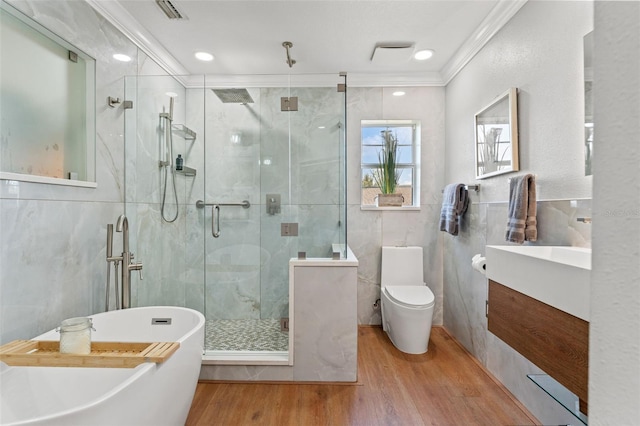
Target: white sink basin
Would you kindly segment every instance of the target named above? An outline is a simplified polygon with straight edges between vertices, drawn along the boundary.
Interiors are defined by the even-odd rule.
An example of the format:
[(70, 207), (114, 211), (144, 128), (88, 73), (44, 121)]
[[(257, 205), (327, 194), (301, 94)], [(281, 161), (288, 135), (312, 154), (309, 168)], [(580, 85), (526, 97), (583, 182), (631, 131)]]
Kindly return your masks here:
[(584, 320), (589, 322), (590, 293), (591, 249), (575, 247), (555, 246), (507, 246), (487, 245), (486, 250), (486, 274), (488, 278), (501, 284)]

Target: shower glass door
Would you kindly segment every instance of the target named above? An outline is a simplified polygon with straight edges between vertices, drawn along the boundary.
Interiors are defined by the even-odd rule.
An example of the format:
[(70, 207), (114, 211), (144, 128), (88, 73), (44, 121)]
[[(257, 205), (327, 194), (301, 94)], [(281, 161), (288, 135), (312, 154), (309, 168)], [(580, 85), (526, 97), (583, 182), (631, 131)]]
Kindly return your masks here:
[[(125, 210), (131, 229), (131, 250), (135, 252), (135, 260), (144, 263), (144, 281), (132, 273), (132, 306), (164, 305), (185, 306), (202, 312), (206, 318), (205, 359), (253, 363), (287, 364), (292, 343), (286, 327), (290, 316), (289, 284), (289, 260), (303, 253), (309, 258), (331, 258), (336, 251), (345, 257), (346, 237), (345, 92), (339, 92), (336, 87), (346, 79), (334, 74), (294, 76), (135, 76), (125, 78), (125, 99), (133, 101), (133, 109), (125, 109)], [(183, 160), (182, 171), (176, 166), (178, 154)]]
[[(207, 356), (238, 354), (244, 351), (259, 352), (284, 351), (288, 350), (286, 334), (280, 332), (273, 322), (262, 321), (261, 276), (273, 263), (271, 253), (260, 245), (261, 237), (261, 148), (264, 129), (262, 124), (270, 122), (267, 116), (268, 106), (264, 105), (261, 88), (245, 87), (246, 83), (230, 84), (227, 77), (207, 77), (204, 102), (206, 131), (205, 168), (205, 208), (200, 211), (205, 238), (205, 282), (204, 293), (206, 322), (205, 331), (205, 348)], [(241, 205), (246, 201), (250, 207), (246, 208)]]
[[(303, 251), (307, 257), (332, 257), (333, 245), (346, 242), (346, 213), (344, 175), (345, 93), (337, 91), (338, 75), (308, 76), (235, 76), (231, 82), (225, 77), (207, 77), (205, 95), (205, 124), (206, 128), (205, 177), (206, 207), (201, 213), (205, 230), (205, 279), (206, 355), (211, 359), (260, 359), (286, 362), (291, 347), (286, 326), (290, 316), (289, 291), (289, 260)], [(236, 90), (237, 102), (226, 100), (224, 89)], [(238, 205), (249, 201), (249, 209)]]

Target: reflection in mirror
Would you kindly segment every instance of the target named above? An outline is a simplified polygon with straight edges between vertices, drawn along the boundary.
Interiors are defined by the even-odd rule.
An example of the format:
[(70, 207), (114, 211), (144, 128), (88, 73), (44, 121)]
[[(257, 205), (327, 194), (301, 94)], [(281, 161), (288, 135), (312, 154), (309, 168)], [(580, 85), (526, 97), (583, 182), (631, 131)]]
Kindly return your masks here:
[(518, 151), (517, 95), (517, 88), (510, 88), (475, 115), (475, 132), (476, 178), (481, 179), (519, 170)]
[(95, 60), (3, 1), (0, 10), (0, 59), (2, 66), (0, 77), (0, 178), (5, 179), (95, 187)]
[(585, 107), (584, 111), (585, 139), (585, 175), (590, 176), (592, 172), (593, 139), (594, 135), (593, 110), (593, 97), (592, 93), (593, 85), (593, 69), (592, 65), (593, 47), (593, 31), (584, 36), (583, 42), (584, 50), (584, 93)]

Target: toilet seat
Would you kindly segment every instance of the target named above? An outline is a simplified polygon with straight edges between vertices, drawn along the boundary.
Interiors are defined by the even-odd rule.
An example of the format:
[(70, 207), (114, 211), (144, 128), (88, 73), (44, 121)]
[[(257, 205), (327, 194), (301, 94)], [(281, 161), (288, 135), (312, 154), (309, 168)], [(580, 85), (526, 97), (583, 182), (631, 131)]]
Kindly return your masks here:
[(411, 285), (407, 286), (389, 286), (385, 287), (386, 292), (390, 299), (399, 305), (411, 308), (428, 308), (434, 304), (435, 298), (430, 288), (425, 285)]

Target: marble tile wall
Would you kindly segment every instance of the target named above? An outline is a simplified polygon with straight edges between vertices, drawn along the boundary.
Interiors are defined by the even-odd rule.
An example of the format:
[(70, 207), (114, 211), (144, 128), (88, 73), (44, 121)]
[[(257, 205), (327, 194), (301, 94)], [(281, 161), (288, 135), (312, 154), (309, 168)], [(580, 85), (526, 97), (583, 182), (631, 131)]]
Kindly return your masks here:
[(328, 381), (355, 382), (357, 378), (357, 311), (353, 308), (357, 302), (357, 260), (351, 256), (340, 266), (326, 265), (322, 266), (304, 265), (305, 261), (300, 262), (292, 267), (295, 279), (294, 334), (294, 366), (262, 365), (253, 366), (235, 365), (202, 365), (200, 380), (284, 381)]
[[(174, 174), (158, 164), (166, 159), (166, 150), (170, 142), (173, 146), (171, 161), (175, 163), (175, 158), (180, 153), (187, 162), (187, 149), (201, 141), (202, 133), (197, 132), (196, 141), (189, 141), (174, 132), (171, 140), (165, 141), (166, 120), (159, 118), (161, 113), (170, 111), (170, 93), (174, 93), (173, 124), (185, 124), (187, 103), (186, 91), (178, 81), (167, 75), (136, 75), (125, 78), (127, 99), (133, 101), (135, 108), (125, 111), (126, 151), (125, 149), (127, 190), (126, 197), (126, 212), (132, 231), (129, 247), (135, 255), (135, 261), (142, 261), (144, 279), (140, 280), (138, 274), (131, 274), (133, 306), (164, 305), (184, 306), (202, 310), (205, 301), (188, 298), (189, 290), (196, 290), (199, 283), (201, 287), (204, 273), (200, 267), (200, 274), (189, 274), (187, 252), (188, 234), (189, 212), (193, 205), (187, 203), (193, 186), (198, 177), (190, 177), (178, 173)], [(146, 60), (140, 66), (150, 72), (158, 72)], [(164, 198), (164, 220), (162, 219)]]
[[(254, 104), (223, 104), (211, 90), (183, 89), (172, 78), (164, 76), (143, 76), (126, 81), (138, 103), (126, 132), (134, 142), (127, 149), (127, 182), (133, 190), (127, 194), (127, 205), (137, 230), (136, 244), (140, 260), (149, 265), (149, 278), (141, 282), (135, 278), (134, 301), (140, 305), (163, 303), (179, 304), (202, 310), (211, 319), (278, 318), (288, 315), (288, 260), (303, 249), (310, 256), (329, 257), (331, 244), (341, 240), (339, 197), (341, 95), (328, 88), (248, 88)], [(196, 177), (177, 176), (179, 218), (173, 223), (162, 222), (159, 212), (163, 195), (164, 175), (158, 164), (163, 137), (158, 116), (164, 106), (168, 111), (167, 91), (177, 92), (174, 122), (185, 124), (199, 135), (194, 143), (174, 137), (174, 156), (181, 152), (187, 166), (197, 169)], [(201, 199), (208, 202), (235, 203), (248, 199), (251, 204), (250, 209), (222, 206), (220, 216), (221, 238), (211, 238), (211, 208), (197, 209), (194, 204)], [(266, 194), (281, 194), (281, 213), (272, 216), (266, 212)], [(299, 112), (280, 112), (280, 96), (299, 97)], [(299, 237), (280, 237), (281, 222), (299, 223)], [(167, 192), (167, 216), (171, 217), (176, 206), (170, 185)]]
[(245, 105), (239, 104), (223, 104), (212, 91), (208, 90), (204, 94), (205, 147), (198, 146), (206, 160), (204, 182), (206, 202), (237, 203), (247, 199), (252, 207), (246, 210), (238, 207), (222, 207), (220, 213), (220, 238), (211, 238), (211, 208), (198, 212), (205, 224), (205, 260), (206, 270), (205, 301), (207, 318), (218, 319), (260, 318), (261, 292), (260, 283), (262, 270), (268, 273), (271, 262), (271, 254), (261, 248), (261, 210), (259, 206), (260, 190), (261, 109), (262, 102), (260, 89), (248, 90), (255, 103)]
[[(109, 51), (123, 51), (137, 57), (137, 64), (123, 65), (112, 60), (105, 49), (98, 49), (98, 99), (115, 96), (134, 100), (135, 109), (127, 111), (98, 106), (98, 191), (20, 183), (3, 186), (3, 214), (11, 216), (4, 199), (37, 198), (93, 202), (97, 193), (106, 194), (114, 221), (122, 211), (125, 197), (132, 235), (131, 247), (144, 266), (145, 281), (132, 276), (133, 304), (172, 303), (203, 310), (206, 302), (204, 285), (204, 248), (210, 215), (194, 206), (206, 188), (213, 189), (218, 200), (250, 197), (262, 213), (245, 219), (242, 212), (225, 212), (231, 228), (243, 222), (265, 229), (262, 241), (248, 243), (264, 245), (271, 257), (266, 263), (261, 255), (259, 265), (268, 282), (250, 297), (242, 296), (245, 307), (260, 306), (262, 316), (280, 316), (287, 310), (285, 298), (286, 269), (272, 266), (283, 264), (303, 246), (310, 255), (327, 256), (328, 245), (342, 239), (343, 211), (336, 204), (338, 179), (324, 179), (327, 168), (339, 167), (328, 154), (339, 150), (339, 134), (336, 97), (315, 89), (297, 89), (302, 113), (291, 120), (293, 148), (291, 157), (299, 162), (284, 180), (275, 166), (289, 155), (279, 151), (288, 149), (289, 137), (276, 127), (281, 122), (290, 121), (277, 110), (277, 101), (267, 108), (237, 116), (203, 107), (211, 95), (198, 90), (182, 90), (171, 77), (151, 75), (162, 72), (157, 65), (114, 30), (112, 35), (105, 29), (105, 39), (115, 38)], [(216, 176), (217, 167), (211, 168), (212, 183), (206, 182), (201, 173), (194, 179), (177, 176), (180, 216), (174, 224), (168, 224), (160, 220), (163, 175), (157, 166), (160, 148), (158, 115), (163, 106), (168, 109), (167, 91), (179, 92), (175, 108), (176, 122), (183, 122), (204, 136), (205, 116), (224, 120), (206, 120), (207, 134), (215, 138), (240, 129), (243, 135), (242, 147), (223, 147), (207, 157), (229, 161), (229, 155), (236, 154), (236, 170), (248, 171), (254, 182), (260, 174), (259, 193), (249, 184), (242, 184), (244, 178), (227, 173)], [(425, 219), (434, 228), (439, 210), (430, 200), (439, 192), (441, 172), (434, 167), (425, 175), (422, 198), (429, 220), (418, 213), (408, 213), (412, 224), (395, 229), (407, 216), (394, 219), (392, 214), (377, 212), (362, 214), (357, 197), (351, 196), (349, 210), (354, 218), (349, 223), (353, 241), (367, 263), (360, 276), (361, 322), (379, 324), (379, 314), (371, 306), (379, 296), (379, 249), (383, 243), (382, 218), (386, 219), (385, 244), (421, 244), (426, 246), (426, 271), (437, 295), (441, 274), (437, 258), (440, 254), (438, 233), (423, 234)], [(349, 94), (350, 109), (363, 118), (407, 118), (425, 106), (421, 95), (402, 106), (382, 102), (384, 89), (352, 89)], [(278, 238), (278, 220), (264, 213), (263, 197), (272, 192), (282, 192), (284, 204), (293, 203), (283, 211), (282, 221), (300, 222), (302, 230), (322, 226), (323, 232), (302, 232), (296, 241)], [(437, 164), (437, 141), (442, 140), (438, 102), (427, 96), (425, 115), (433, 117), (428, 139), (433, 148), (423, 149), (423, 163)], [(202, 144), (174, 140), (176, 154), (182, 150), (188, 166), (203, 171), (205, 153)], [(350, 186), (357, 185), (359, 156), (352, 141), (349, 146)], [(280, 97), (282, 90), (264, 89), (251, 93), (258, 102), (262, 96)], [(359, 141), (359, 121), (352, 118), (350, 140)], [(261, 124), (262, 148), (255, 149), (256, 128)], [(273, 161), (270, 168), (256, 161), (267, 157)], [(125, 154), (124, 133), (133, 136)], [(215, 182), (231, 178), (232, 184), (218, 186)], [(168, 201), (167, 209), (171, 214), (176, 202)], [(319, 103), (309, 104), (306, 99), (320, 99)], [(120, 235), (116, 234), (114, 245), (118, 248)], [(228, 123), (227, 128), (215, 127), (222, 122)], [(439, 97), (443, 90), (431, 89)], [(145, 77), (124, 77), (137, 73)], [(94, 14), (89, 7), (83, 13)], [(127, 191), (125, 196), (125, 162)], [(28, 9), (34, 6), (30, 3), (24, 3)], [(288, 189), (289, 178), (294, 184)]]
[(354, 308), (357, 302), (357, 265), (348, 267), (294, 267), (295, 293), (294, 316), (295, 320), (294, 343), (294, 365), (293, 372), (295, 381), (328, 381), (355, 382), (357, 378), (357, 313)]
[[(328, 257), (331, 243), (336, 242), (338, 232), (338, 178), (338, 152), (340, 110), (335, 91), (325, 88), (272, 88), (252, 89), (248, 91), (255, 102), (247, 105), (222, 104), (212, 92), (206, 92), (207, 130), (206, 158), (207, 162), (206, 192), (209, 200), (236, 202), (247, 199), (253, 206), (247, 211), (223, 207), (221, 226), (225, 227), (225, 238), (206, 240), (207, 253), (212, 253), (229, 244), (229, 238), (236, 244), (245, 245), (243, 262), (247, 262), (254, 271), (245, 274), (231, 273), (226, 280), (220, 280), (214, 275), (208, 274), (206, 288), (207, 314), (217, 318), (237, 318), (241, 316), (272, 318), (288, 316), (288, 259), (296, 256), (299, 250), (305, 250), (311, 256)], [(299, 96), (299, 108), (297, 112), (280, 112), (280, 100), (281, 96)], [(266, 212), (266, 194), (279, 194), (281, 198), (281, 212), (272, 216)], [(281, 222), (295, 222), (299, 224), (299, 237), (280, 237)], [(220, 262), (211, 262), (207, 254), (207, 270), (220, 267)], [(239, 141), (231, 142), (234, 135), (239, 136)], [(332, 123), (321, 130), (318, 125)]]
[[(348, 118), (347, 137), (348, 244), (359, 259), (358, 278), (358, 320), (360, 324), (381, 324), (380, 310), (373, 307), (376, 300), (380, 298), (380, 281), (381, 249), (382, 245), (418, 245), (424, 248), (424, 278), (436, 297), (433, 324), (442, 324), (443, 312), (443, 288), (442, 233), (438, 229), (441, 204), (441, 191), (444, 186), (444, 87), (408, 87), (403, 89), (407, 95), (400, 97), (392, 96), (390, 88), (355, 88), (349, 87), (347, 101)], [(421, 154), (420, 211), (402, 211), (360, 210), (360, 121), (372, 119), (412, 119), (421, 121)]]
[[(0, 184), (0, 344), (19, 338), (29, 338), (55, 327), (65, 318), (85, 315), (104, 310), (104, 294), (106, 278), (105, 248), (106, 242), (106, 223), (113, 223), (124, 210), (124, 114), (122, 108), (108, 108), (106, 100), (108, 96), (124, 98), (124, 76), (136, 73), (137, 48), (84, 2), (11, 1), (10, 3), (45, 26), (92, 56), (96, 59), (96, 172), (97, 188), (93, 189), (2, 180)], [(135, 59), (129, 63), (119, 62), (112, 58), (113, 53), (124, 53)], [(114, 250), (121, 246), (120, 235), (114, 235)]]

